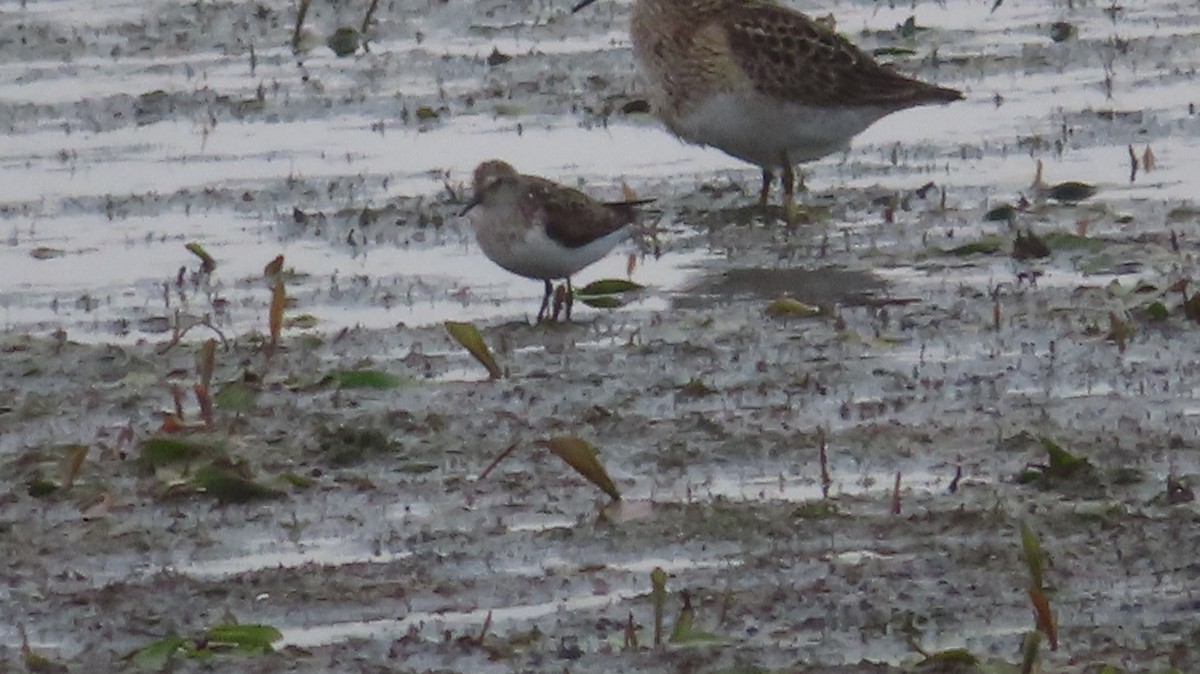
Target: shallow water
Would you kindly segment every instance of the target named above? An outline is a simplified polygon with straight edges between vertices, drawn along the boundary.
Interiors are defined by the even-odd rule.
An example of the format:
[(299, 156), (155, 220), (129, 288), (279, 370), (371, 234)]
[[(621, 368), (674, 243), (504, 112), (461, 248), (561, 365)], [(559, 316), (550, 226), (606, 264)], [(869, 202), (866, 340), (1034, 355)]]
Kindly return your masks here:
[[(73, 339), (102, 340), (148, 336), (124, 324), (173, 317), (160, 298), (162, 286), (194, 260), (180, 244), (196, 240), (216, 255), (224, 284), (246, 282), (278, 252), (312, 284), (292, 291), (328, 331), (356, 324), (375, 327), (516, 314), (514, 302), (462, 308), (464, 288), (486, 286), (484, 304), (497, 295), (536, 299), (537, 288), (501, 273), (487, 276), (462, 222), (442, 209), (450, 230), (418, 245), (391, 232), (362, 232), (370, 251), (327, 244), (342, 238), (332, 233), (318, 243), (286, 226), (292, 210), (379, 207), (399, 197), (441, 203), (447, 184), (461, 190), (475, 164), (486, 157), (502, 157), (525, 171), (589, 185), (597, 195), (615, 195), (614, 183), (629, 182), (645, 196), (691, 186), (714, 175), (753, 174), (735, 159), (677, 142), (650, 120), (616, 117), (601, 125), (560, 111), (589, 72), (558, 71), (552, 59), (575, 55), (619, 67), (612, 82), (625, 97), (636, 92), (624, 34), (617, 26), (591, 33), (611, 12), (619, 25), (628, 6), (614, 3), (587, 16), (567, 17), (543, 6), (533, 27), (520, 15), (496, 21), (480, 38), (462, 36), (490, 25), (471, 12), (438, 6), (420, 22), (421, 42), (389, 21), (370, 54), (341, 60), (319, 47), (298, 67), (285, 48), (270, 44), (284, 22), (273, 16), (268, 29), (192, 43), (188, 13), (168, 5), (112, 5), (77, 24), (41, 9), (10, 10), (19, 35), (70, 34), (75, 37), (42, 57), (33, 43), (0, 68), (0, 92), (11, 121), (0, 163), (0, 195), (9, 232), (0, 260), (6, 329), (66, 329)], [(818, 189), (870, 187), (885, 179), (891, 189), (915, 188), (930, 178), (951, 191), (951, 202), (968, 208), (953, 188), (983, 189), (1002, 198), (1027, 188), (1034, 164), (1021, 139), (1068, 140), (1069, 151), (1047, 157), (1047, 178), (1091, 181), (1122, 201), (1187, 199), (1193, 195), (1197, 135), (1187, 79), (1160, 70), (1179, 59), (1191, 26), (1176, 3), (1138, 3), (1110, 16), (1100, 7), (1036, 7), (1014, 2), (995, 12), (982, 3), (955, 7), (920, 6), (917, 21), (939, 31), (918, 47), (937, 46), (942, 65), (926, 75), (969, 92), (966, 102), (893, 114), (859, 137), (851, 153), (813, 165), (809, 182)], [(372, 277), (378, 294), (425, 295), (394, 308), (346, 310), (343, 301), (322, 298), (321, 282), (336, 276)], [(889, 29), (913, 15), (911, 9), (845, 4), (833, 7), (841, 30), (852, 35)], [(1157, 147), (1158, 170), (1129, 185), (1125, 144), (1144, 145), (1165, 134), (1171, 138)], [(680, 286), (694, 260), (667, 257), (648, 263), (646, 282), (668, 291)], [(248, 293), (224, 299), (256, 309), (226, 317), (223, 326), (237, 333), (254, 327), (263, 301)], [(531, 96), (500, 105), (476, 94), (481, 85), (534, 89)], [(1056, 45), (1048, 39), (1046, 21), (1069, 17), (1080, 37)], [(433, 100), (445, 119), (414, 123), (395, 118)], [(488, 69), (478, 59), (493, 47), (516, 57), (502, 67)], [(529, 79), (544, 66), (567, 87), (560, 92)], [(1136, 109), (1137, 125), (1087, 115)], [(118, 25), (140, 49), (130, 52), (111, 31)], [(222, 5), (213, 15), (244, 13), (240, 5)], [(333, 18), (319, 11), (312, 26), (317, 32)], [(152, 40), (176, 30), (174, 48)], [(905, 166), (891, 167), (893, 149), (900, 147)], [(84, 25), (95, 31), (96, 41), (79, 38)], [(352, 237), (349, 223), (331, 228)]]

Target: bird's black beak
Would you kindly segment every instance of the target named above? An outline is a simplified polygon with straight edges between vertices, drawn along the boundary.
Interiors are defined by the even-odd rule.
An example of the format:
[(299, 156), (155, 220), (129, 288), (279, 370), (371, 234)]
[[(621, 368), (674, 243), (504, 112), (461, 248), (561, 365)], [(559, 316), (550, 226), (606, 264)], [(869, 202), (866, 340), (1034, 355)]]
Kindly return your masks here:
[(482, 203), (483, 197), (483, 191), (478, 191), (473, 197), (459, 213), (459, 217), (466, 216), (469, 211)]
[(595, 0), (582, 0), (572, 8), (572, 13), (576, 13), (597, 1)]

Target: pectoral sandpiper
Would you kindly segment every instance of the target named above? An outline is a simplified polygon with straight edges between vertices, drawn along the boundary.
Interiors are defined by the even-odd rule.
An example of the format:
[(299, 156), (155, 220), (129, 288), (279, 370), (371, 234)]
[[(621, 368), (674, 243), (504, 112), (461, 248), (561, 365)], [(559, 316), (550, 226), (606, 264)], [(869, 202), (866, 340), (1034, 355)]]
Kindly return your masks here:
[[(844, 149), (852, 138), (881, 118), (896, 111), (925, 104), (946, 103), (964, 98), (960, 91), (920, 82), (882, 65), (841, 36), (803, 14), (768, 0), (635, 0), (631, 28), (634, 52), (649, 83), (649, 96), (654, 111), (679, 138), (692, 143), (711, 146), (762, 168), (761, 205), (766, 208), (774, 170), (782, 170), (785, 211), (789, 213), (794, 191), (794, 166)], [(596, 0), (581, 0), (572, 11), (578, 11)]]
[[(560, 185), (540, 177), (520, 174), (511, 165), (499, 160), (490, 160), (480, 164), (474, 171), (474, 196), (460, 214), (470, 216), (479, 246), (487, 257), (504, 269), (527, 278), (543, 280), (545, 290), (537, 320), (541, 323), (547, 312), (553, 290), (551, 280), (566, 279), (565, 318), (570, 319), (572, 296), (570, 276), (605, 256), (619, 243), (630, 236), (636, 206), (650, 200), (602, 203), (575, 189)], [(553, 317), (558, 318), (557, 304)]]

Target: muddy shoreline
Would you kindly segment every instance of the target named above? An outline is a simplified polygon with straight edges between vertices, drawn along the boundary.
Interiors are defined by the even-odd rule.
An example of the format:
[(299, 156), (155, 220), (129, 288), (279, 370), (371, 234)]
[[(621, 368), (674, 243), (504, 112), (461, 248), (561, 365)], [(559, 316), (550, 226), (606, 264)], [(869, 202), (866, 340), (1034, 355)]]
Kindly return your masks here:
[[(1197, 256), (1195, 67), (1199, 62), (1196, 7), (1157, 0), (1115, 8), (1089, 3), (890, 7), (854, 2), (803, 10), (837, 15), (839, 29), (867, 48), (893, 48), (897, 68), (970, 92), (963, 104), (901, 114), (864, 134), (847, 155), (808, 166), (810, 224), (789, 230), (755, 212), (758, 172), (724, 156), (680, 144), (628, 103), (642, 98), (624, 31), (629, 5), (610, 1), (574, 18), (556, 3), (428, 3), (381, 6), (369, 52), (341, 60), (319, 45), (298, 62), (287, 48), (292, 11), (248, 3), (117, 3), (65, 15), (59, 2), (0, 9), (0, 130), (0, 221), (8, 238), (0, 253), (0, 559), (0, 671), (23, 667), (22, 632), (44, 671), (127, 671), (162, 663), (134, 652), (173, 633), (195, 646), (214, 625), (260, 623), (280, 630), (274, 653), (173, 657), (175, 671), (1019, 671), (1022, 639), (1035, 628), (1020, 523), (1039, 537), (1059, 649), (1038, 652), (1041, 671), (1196, 671), (1197, 509), (1190, 495), (1200, 471), (1198, 332), (1191, 301)], [(658, 255), (616, 252), (589, 279), (631, 275), (649, 289), (620, 310), (583, 310), (572, 325), (528, 325), (541, 288), (488, 266), (457, 213), (471, 166), (493, 156), (606, 197), (628, 188), (651, 197)], [(624, 497), (618, 506), (538, 443), (566, 435), (591, 442)], [(677, 625), (686, 592), (695, 626), (670, 646), (652, 647), (654, 568), (667, 571), (666, 629)], [(508, 376), (495, 382), (442, 328), (442, 320), (472, 321)], [(268, 349), (271, 292), (261, 270), (282, 253), (289, 298), (280, 346)], [(195, 392), (205, 339), (215, 338), (210, 424)], [(308, 27), (318, 39), (361, 11), (316, 3)], [(1098, 190), (1076, 202), (1030, 186), (1039, 159), (1047, 186), (1077, 180)], [(962, 648), (982, 664), (919, 663), (930, 653)], [(184, 245), (199, 241), (219, 265), (208, 274)], [(783, 295), (817, 309), (813, 315), (777, 311)], [(483, 480), (478, 476), (511, 445), (517, 449)], [(1050, 458), (1047, 440), (1084, 464)], [(907, 16), (929, 30), (901, 30)], [(1130, 181), (1130, 146), (1141, 168)]]

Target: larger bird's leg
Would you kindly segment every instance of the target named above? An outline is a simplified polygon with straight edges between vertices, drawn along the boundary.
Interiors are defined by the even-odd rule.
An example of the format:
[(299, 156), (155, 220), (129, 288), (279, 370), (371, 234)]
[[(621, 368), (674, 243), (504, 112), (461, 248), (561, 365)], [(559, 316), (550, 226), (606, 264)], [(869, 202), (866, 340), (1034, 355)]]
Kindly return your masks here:
[(782, 153), (782, 160), (783, 164), (782, 175), (784, 218), (789, 225), (792, 224), (793, 213), (795, 209), (793, 203), (795, 183), (795, 176), (793, 167), (786, 153)]
[(570, 322), (571, 316), (571, 312), (573, 304), (573, 289), (570, 277), (567, 277), (566, 282), (565, 313), (565, 320)]
[(551, 295), (553, 291), (552, 285), (549, 279), (544, 279), (544, 294), (543, 298), (536, 322), (541, 323), (544, 318), (549, 305)]
[(767, 212), (770, 188), (774, 177), (773, 173), (769, 170), (764, 168), (762, 172), (762, 183), (760, 193), (760, 207), (763, 213), (764, 220), (767, 218)]
[(564, 284), (560, 284), (554, 287), (552, 305), (550, 316), (551, 321), (555, 322), (559, 321), (561, 315), (566, 301), (566, 289)]

